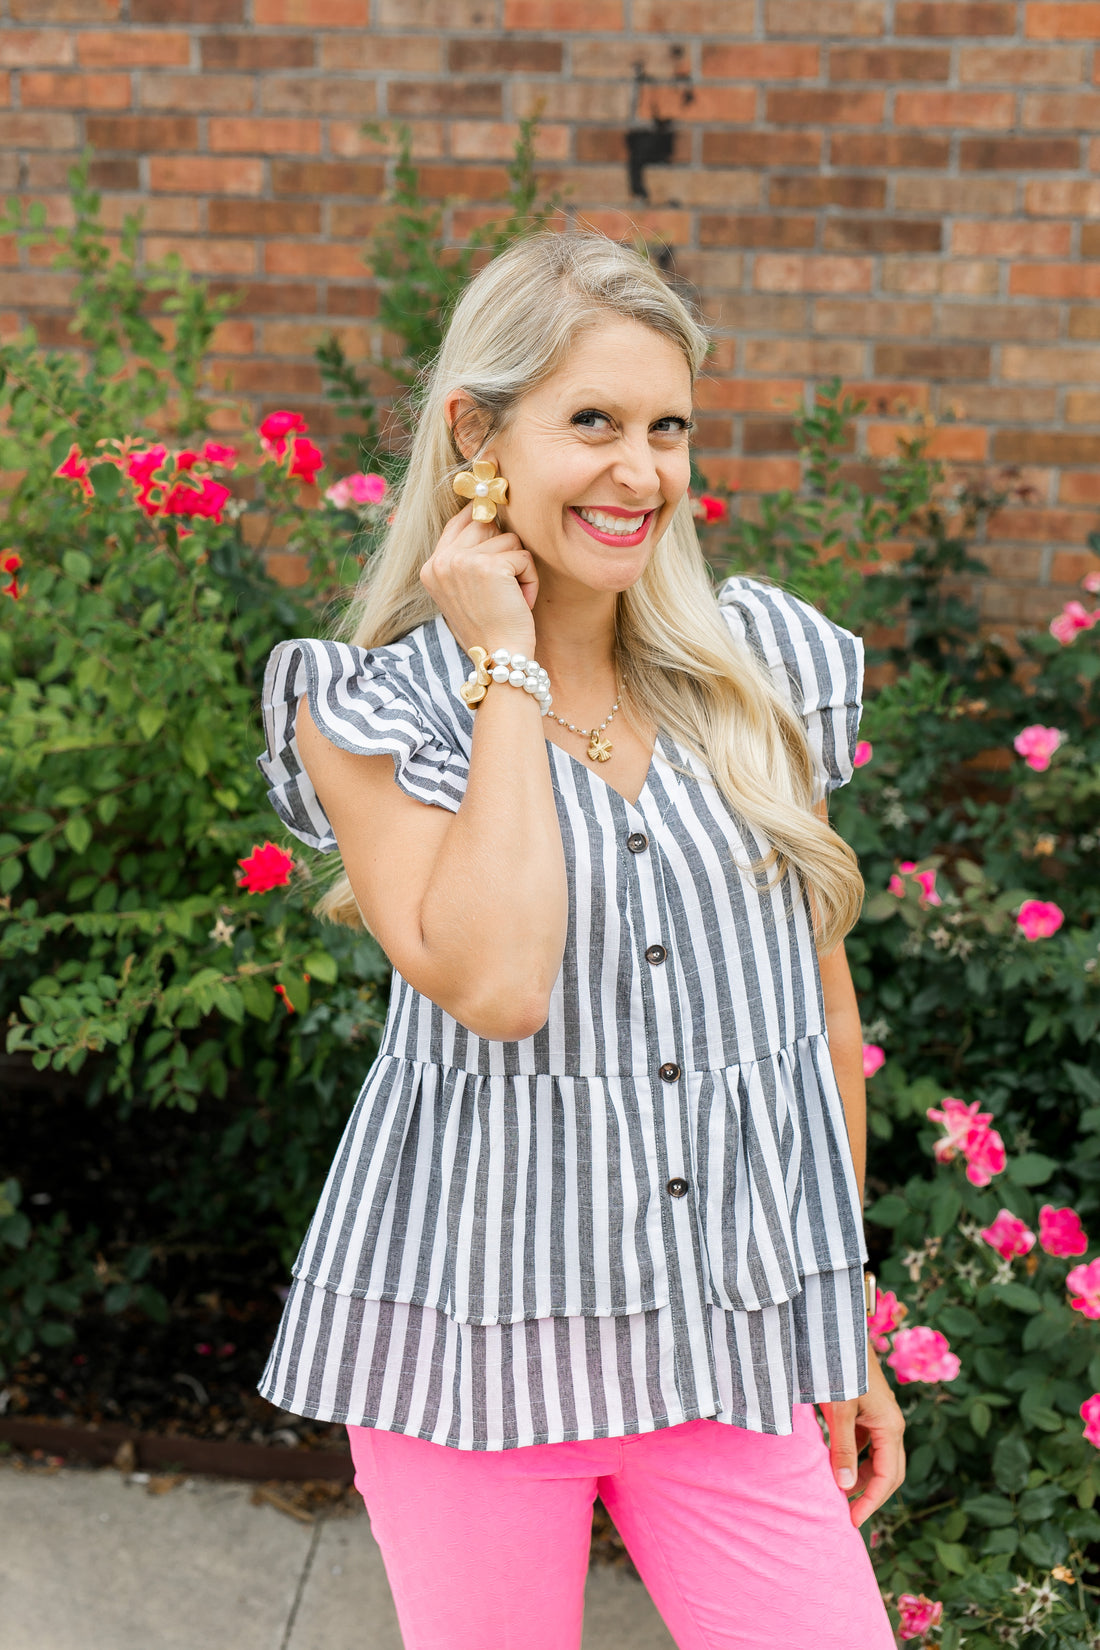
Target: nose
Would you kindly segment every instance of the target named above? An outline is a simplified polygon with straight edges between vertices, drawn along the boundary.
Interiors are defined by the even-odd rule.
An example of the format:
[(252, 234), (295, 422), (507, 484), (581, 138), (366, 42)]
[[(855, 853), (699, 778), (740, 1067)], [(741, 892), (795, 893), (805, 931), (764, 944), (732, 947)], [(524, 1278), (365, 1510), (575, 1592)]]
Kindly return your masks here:
[(618, 444), (610, 475), (615, 484), (630, 492), (640, 501), (652, 500), (661, 492), (661, 482), (647, 433), (634, 437), (624, 435)]

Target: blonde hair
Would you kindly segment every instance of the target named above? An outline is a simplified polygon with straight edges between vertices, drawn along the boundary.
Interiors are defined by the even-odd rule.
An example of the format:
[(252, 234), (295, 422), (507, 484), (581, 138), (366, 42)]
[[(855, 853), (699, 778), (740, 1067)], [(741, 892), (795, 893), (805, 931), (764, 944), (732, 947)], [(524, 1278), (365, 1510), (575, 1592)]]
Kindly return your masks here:
[[(610, 315), (638, 321), (680, 348), (694, 380), (709, 347), (706, 335), (675, 291), (642, 255), (595, 232), (570, 234), (540, 233), (515, 244), (486, 265), (465, 288), (426, 380), (407, 470), (384, 546), (366, 566), (339, 628), (339, 638), (368, 649), (391, 643), (439, 614), (419, 577), (447, 521), (462, 507), (450, 482), (466, 461), (457, 454), (443, 408), (448, 392), (461, 387), (480, 411), (482, 450), (506, 427), (519, 400), (553, 374), (580, 333)], [(624, 711), (633, 719), (661, 726), (702, 761), (733, 811), (772, 846), (751, 868), (757, 879), (774, 868), (773, 888), (791, 868), (811, 893), (818, 946), (828, 952), (856, 922), (864, 889), (853, 851), (813, 810), (814, 767), (803, 723), (753, 652), (735, 642), (717, 605), (687, 498), (680, 503), (639, 580), (617, 597), (615, 645)], [(365, 926), (348, 879), (342, 873), (317, 904), (317, 915), (355, 927)]]

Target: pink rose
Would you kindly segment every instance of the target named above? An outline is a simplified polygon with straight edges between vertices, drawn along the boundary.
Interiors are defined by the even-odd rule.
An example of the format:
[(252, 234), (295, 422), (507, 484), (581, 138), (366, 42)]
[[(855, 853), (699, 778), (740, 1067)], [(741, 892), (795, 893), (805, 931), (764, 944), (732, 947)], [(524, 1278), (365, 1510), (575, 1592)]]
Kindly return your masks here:
[(877, 1293), (876, 1307), (874, 1312), (867, 1315), (868, 1330), (874, 1349), (878, 1352), (885, 1352), (889, 1345), (887, 1336), (897, 1329), (908, 1312), (907, 1306), (899, 1301), (893, 1292), (880, 1289)]
[(862, 1056), (863, 1074), (865, 1078), (871, 1077), (884, 1065), (886, 1057), (885, 1053), (881, 1046), (864, 1044)]
[(1100, 620), (1100, 608), (1089, 613), (1079, 601), (1071, 600), (1064, 605), (1061, 613), (1051, 620), (1049, 627), (1050, 632), (1063, 645), (1070, 645), (1080, 631), (1089, 629)]
[(346, 508), (353, 504), (358, 505), (376, 504), (381, 502), (387, 490), (387, 484), (383, 476), (373, 473), (358, 473), (337, 481), (325, 491), (325, 498), (340, 508)]
[(893, 1350), (885, 1362), (895, 1370), (899, 1383), (952, 1381), (957, 1377), (961, 1368), (960, 1359), (950, 1349), (947, 1338), (940, 1332), (924, 1326), (898, 1330), (895, 1336)]
[(905, 884), (899, 874), (894, 874), (889, 878), (888, 891), (900, 898), (903, 898), (905, 894)]
[(210, 519), (217, 523), (222, 521), (222, 509), (231, 496), (231, 490), (223, 484), (204, 476), (197, 488), (193, 482), (178, 483), (171, 488), (163, 504), (163, 513), (173, 515), (196, 515)]
[(250, 854), (238, 861), (245, 874), (238, 881), (247, 891), (260, 893), (288, 883), (294, 867), (294, 861), (292, 855), (267, 840), (262, 846), (254, 847)]
[(238, 459), (238, 452), (234, 447), (207, 440), (202, 449), (201, 457), (208, 463), (232, 469), (236, 464)]
[(900, 1594), (897, 1600), (900, 1617), (899, 1636), (904, 1639), (923, 1636), (930, 1628), (939, 1624), (942, 1618), (943, 1606), (941, 1601), (934, 1601), (922, 1595)]
[(973, 1184), (979, 1187), (987, 1186), (993, 1177), (1004, 1170), (1007, 1160), (1006, 1153), (1002, 1139), (997, 1131), (988, 1128), (975, 1133), (968, 1142), (965, 1152), (967, 1163), (966, 1177)]
[(1014, 750), (1023, 757), (1034, 771), (1044, 771), (1049, 768), (1052, 755), (1062, 742), (1064, 734), (1058, 729), (1035, 724), (1024, 728), (1014, 739)]
[(1100, 571), (1093, 571), (1086, 575), (1081, 582), (1083, 589), (1087, 592), (1094, 595), (1100, 594)]
[(1003, 1207), (991, 1225), (979, 1231), (981, 1238), (1006, 1260), (1027, 1254), (1036, 1242), (1036, 1236), (1027, 1226), (1025, 1222)]
[(94, 497), (94, 488), (89, 478), (89, 461), (83, 457), (78, 446), (73, 444), (65, 458), (54, 471), (54, 475), (75, 481), (79, 484), (84, 495), (89, 498)]
[(968, 1106), (955, 1097), (944, 1097), (941, 1110), (927, 1108), (926, 1115), (946, 1128), (947, 1134), (935, 1143), (933, 1149), (936, 1160), (941, 1163), (950, 1162), (960, 1152), (967, 1161), (967, 1179), (977, 1186), (988, 1185), (993, 1176), (1004, 1169), (1007, 1160), (1002, 1138), (990, 1126), (992, 1114), (979, 1112), (977, 1101)]
[(295, 436), (288, 472), (290, 476), (299, 478), (309, 485), (314, 485), (317, 471), (324, 466), (325, 461), (320, 449), (307, 439)]
[(1032, 899), (1024, 902), (1017, 916), (1017, 923), (1029, 941), (1052, 936), (1064, 923), (1064, 913), (1056, 903)]
[(721, 499), (709, 494), (704, 494), (697, 497), (692, 497), (691, 502), (692, 515), (707, 524), (726, 518), (728, 512), (726, 503)]
[(1100, 1319), (1100, 1257), (1087, 1264), (1078, 1265), (1069, 1272), (1066, 1279), (1066, 1287), (1071, 1293), (1070, 1306), (1090, 1319)]
[(1100, 1393), (1095, 1393), (1083, 1402), (1078, 1411), (1085, 1422), (1084, 1435), (1085, 1440), (1096, 1447), (1100, 1448)]
[(1040, 1209), (1039, 1224), (1039, 1242), (1044, 1251), (1053, 1256), (1064, 1257), (1080, 1255), (1087, 1251), (1089, 1241), (1079, 1216), (1072, 1208), (1066, 1207), (1059, 1209), (1047, 1204)]
[(269, 456), (278, 460), (282, 459), (287, 449), (287, 437), (295, 433), (305, 433), (309, 426), (301, 415), (290, 411), (280, 410), (268, 415), (259, 426), (262, 447)]
[[(934, 869), (917, 872), (916, 862), (906, 861), (898, 865), (901, 876), (916, 873), (916, 880), (921, 886), (920, 903), (922, 907), (933, 906), (942, 904), (942, 899), (935, 891), (936, 873)], [(889, 891), (900, 897), (904, 897), (905, 887), (899, 875), (891, 876), (888, 886)]]
[(867, 764), (871, 761), (873, 753), (873, 746), (869, 741), (859, 740), (856, 745), (852, 760), (854, 768), (859, 768)]

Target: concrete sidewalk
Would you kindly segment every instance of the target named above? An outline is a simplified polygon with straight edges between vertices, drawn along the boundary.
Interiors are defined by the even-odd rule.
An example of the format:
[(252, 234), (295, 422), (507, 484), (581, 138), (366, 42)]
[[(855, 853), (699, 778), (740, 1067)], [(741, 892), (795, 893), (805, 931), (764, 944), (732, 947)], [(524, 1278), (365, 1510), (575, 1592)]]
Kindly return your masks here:
[[(159, 1496), (115, 1470), (18, 1468), (0, 1460), (0, 1650), (403, 1650), (381, 1557), (364, 1509), (303, 1524), (270, 1505), (252, 1505), (253, 1484), (194, 1478)], [(600, 1565), (589, 1572), (583, 1650), (674, 1650), (674, 1643), (639, 1581), (618, 1569)]]

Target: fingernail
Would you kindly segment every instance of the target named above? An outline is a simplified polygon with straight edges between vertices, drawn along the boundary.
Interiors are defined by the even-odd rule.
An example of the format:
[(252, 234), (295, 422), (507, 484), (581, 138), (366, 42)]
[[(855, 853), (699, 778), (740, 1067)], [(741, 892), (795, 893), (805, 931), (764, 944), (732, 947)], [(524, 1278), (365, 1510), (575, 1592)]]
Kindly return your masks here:
[(856, 1473), (854, 1469), (850, 1467), (845, 1467), (838, 1470), (837, 1475), (837, 1481), (840, 1487), (845, 1490), (853, 1488), (856, 1482)]

